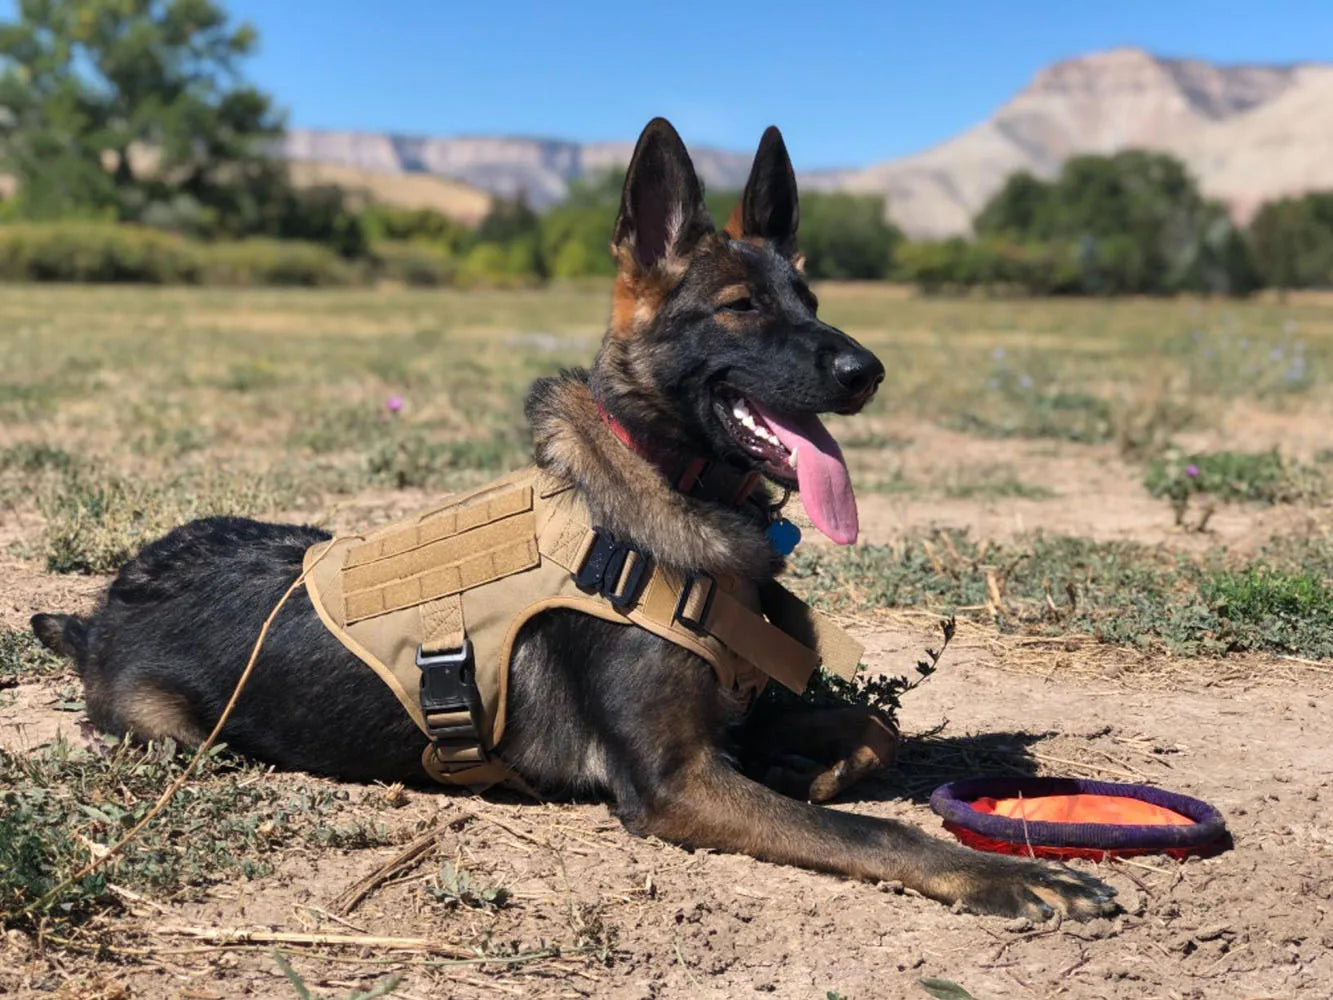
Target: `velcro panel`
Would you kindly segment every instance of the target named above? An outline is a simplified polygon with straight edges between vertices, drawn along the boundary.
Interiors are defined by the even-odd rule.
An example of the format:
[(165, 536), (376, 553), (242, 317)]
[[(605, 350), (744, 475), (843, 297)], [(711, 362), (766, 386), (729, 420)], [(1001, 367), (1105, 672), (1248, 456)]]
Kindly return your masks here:
[(410, 524), (389, 528), (351, 549), (344, 564), (341, 579), (345, 619), (347, 624), (438, 600), (534, 567), (539, 563), (532, 487), (525, 485), (487, 492), (440, 510)]
[[(403, 566), (391, 578), (350, 593), (348, 583), (349, 571), (344, 571), (344, 607), (347, 623), (419, 605), (468, 590), (537, 566), (540, 562), (533, 517), (530, 513), (511, 520), (523, 523), (512, 525), (506, 521), (457, 536), (447, 542), (470, 540), (472, 544), (462, 547), (462, 551), (473, 550), (473, 554), (460, 555), (457, 550), (432, 552), (442, 560), (455, 558), (441, 565), (432, 565), (419, 558), (426, 548), (405, 554)], [(393, 565), (397, 560), (383, 560), (365, 568)], [(491, 528), (506, 528), (505, 532), (490, 532)]]
[[(533, 510), (533, 492), (531, 486), (522, 486), (482, 495), (454, 506), (446, 507), (414, 523), (390, 529), (376, 535), (349, 551), (343, 570), (354, 569), (398, 556), (473, 529)], [(366, 583), (351, 588), (358, 589)]]

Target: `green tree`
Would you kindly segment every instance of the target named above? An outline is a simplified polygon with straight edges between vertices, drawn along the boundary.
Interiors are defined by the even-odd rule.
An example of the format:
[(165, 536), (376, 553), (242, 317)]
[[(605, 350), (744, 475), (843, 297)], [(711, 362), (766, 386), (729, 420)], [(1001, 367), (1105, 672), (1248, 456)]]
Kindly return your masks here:
[(262, 228), (266, 199), (285, 188), (281, 169), (265, 156), (265, 144), (280, 132), (280, 122), (267, 96), (240, 80), (238, 65), (254, 49), (256, 34), (248, 25), (232, 26), (223, 10), (210, 0), (18, 0), (15, 19), (0, 25), (0, 146), (5, 167), (19, 179), (18, 212), (35, 218), (77, 214), (107, 215), (185, 230), (246, 232)]
[(610, 251), (611, 234), (620, 200), (625, 173), (621, 169), (574, 182), (565, 201), (547, 211), (541, 218), (541, 252), (547, 272), (554, 277), (566, 278), (592, 275), (609, 276), (615, 274), (615, 263)]
[(490, 210), (480, 223), (475, 233), (477, 242), (503, 244), (521, 238), (538, 236), (540, 222), (539, 217), (528, 204), (525, 196), (521, 195), (514, 199), (496, 198)]
[(1333, 287), (1333, 191), (1319, 191), (1296, 198), (1285, 198), (1265, 203), (1250, 223), (1248, 235), (1257, 270), (1267, 284), (1279, 288)]
[[(1220, 204), (1205, 200), (1182, 163), (1167, 155), (1131, 149), (1111, 156), (1089, 155), (1070, 158), (1053, 181), (1046, 182), (1025, 173), (1014, 174), (980, 212), (973, 223), (978, 234), (991, 242), (986, 255), (993, 258), (1002, 240), (1025, 245), (1028, 249), (1000, 254), (1025, 261), (1018, 286), (1031, 290), (1103, 294), (1164, 293), (1185, 290), (1244, 293), (1254, 289), (1257, 280), (1245, 243)], [(1041, 274), (1042, 261), (1059, 269), (1059, 274)], [(1012, 269), (999, 269), (1008, 278), (1017, 273)], [(1048, 251), (1036, 252), (1035, 244), (1047, 245)]]
[(877, 196), (842, 193), (808, 192), (801, 196), (798, 243), (807, 260), (807, 273), (812, 279), (851, 280), (883, 280), (890, 273), (895, 249), (902, 240), (902, 233), (886, 221), (884, 199)]
[(1047, 238), (1051, 236), (1054, 193), (1054, 186), (1025, 171), (1018, 171), (1009, 177), (999, 192), (993, 196), (976, 218), (974, 224), (975, 231), (982, 236), (1016, 236), (1028, 238)]

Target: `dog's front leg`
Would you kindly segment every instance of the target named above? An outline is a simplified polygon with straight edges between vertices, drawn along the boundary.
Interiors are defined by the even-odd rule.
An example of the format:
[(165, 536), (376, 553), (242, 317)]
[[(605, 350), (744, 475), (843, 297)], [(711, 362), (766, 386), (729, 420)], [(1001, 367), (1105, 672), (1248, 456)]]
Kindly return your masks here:
[(1081, 920), (1113, 913), (1113, 889), (1070, 868), (975, 852), (938, 839), (905, 824), (794, 801), (744, 777), (713, 752), (706, 750), (684, 764), (651, 795), (643, 798), (640, 815), (626, 818), (634, 828), (683, 845), (747, 854), (760, 859), (873, 880), (894, 881), (947, 904), (960, 902), (973, 911), (1045, 919), (1057, 912)]

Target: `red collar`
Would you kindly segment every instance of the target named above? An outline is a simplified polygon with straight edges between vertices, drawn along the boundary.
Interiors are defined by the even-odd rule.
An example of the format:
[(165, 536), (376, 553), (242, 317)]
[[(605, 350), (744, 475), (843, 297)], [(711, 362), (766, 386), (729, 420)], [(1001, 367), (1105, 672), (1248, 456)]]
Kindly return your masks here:
[[(602, 420), (619, 440), (634, 453), (657, 467), (672, 486), (680, 492), (691, 496), (705, 479), (714, 463), (702, 458), (675, 455), (636, 439), (624, 425), (608, 412), (598, 400), (598, 410)], [(758, 485), (760, 474), (756, 472), (741, 477), (735, 483), (735, 492), (726, 500), (733, 506), (739, 507), (748, 499)]]

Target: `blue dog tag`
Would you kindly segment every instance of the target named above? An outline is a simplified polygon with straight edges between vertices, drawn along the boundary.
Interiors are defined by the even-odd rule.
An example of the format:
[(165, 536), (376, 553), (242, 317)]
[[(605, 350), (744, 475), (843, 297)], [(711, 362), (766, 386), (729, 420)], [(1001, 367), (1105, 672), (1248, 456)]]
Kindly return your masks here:
[(769, 524), (765, 531), (771, 547), (780, 555), (785, 556), (791, 553), (803, 538), (800, 528), (785, 518), (781, 518)]

